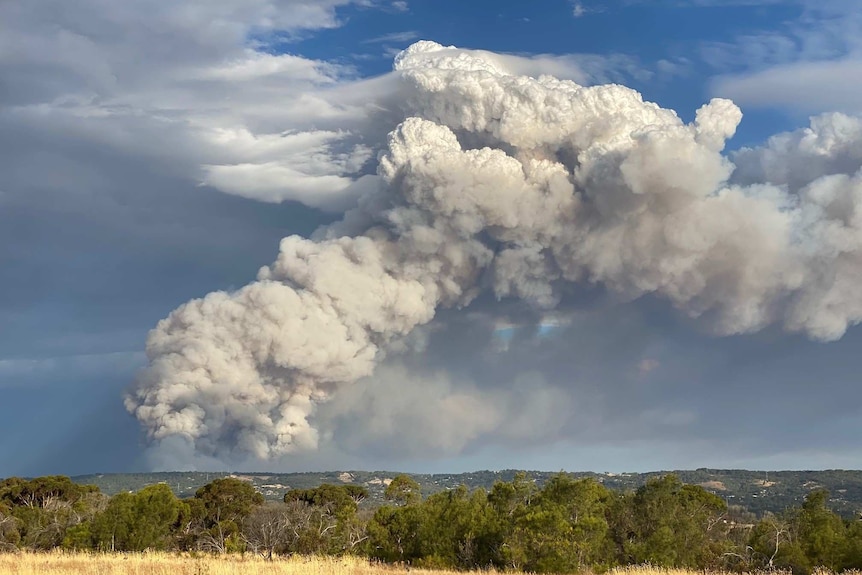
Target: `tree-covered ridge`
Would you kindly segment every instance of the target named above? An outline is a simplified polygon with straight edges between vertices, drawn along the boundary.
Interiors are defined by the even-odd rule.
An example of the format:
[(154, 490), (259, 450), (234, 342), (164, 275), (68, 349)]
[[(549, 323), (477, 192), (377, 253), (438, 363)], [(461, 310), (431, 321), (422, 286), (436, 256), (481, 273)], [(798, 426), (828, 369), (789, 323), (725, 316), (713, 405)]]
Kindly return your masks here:
[[(829, 507), (845, 518), (859, 517), (862, 512), (862, 471), (829, 470), (823, 471), (760, 471), (699, 469), (672, 472), (687, 484), (699, 485), (722, 498), (731, 506), (740, 506), (760, 516), (766, 512), (779, 513), (789, 507), (799, 506), (810, 492), (819, 488), (830, 491)], [(72, 477), (76, 483), (97, 485), (104, 493), (113, 494), (123, 491), (136, 491), (149, 484), (166, 483), (178, 497), (190, 497), (202, 486), (217, 478), (234, 476), (248, 481), (268, 500), (279, 501), (290, 489), (311, 489), (323, 484), (357, 484), (368, 490), (366, 506), (382, 505), (387, 484), (401, 473), (384, 471), (336, 471), (323, 473), (254, 473), (232, 474), (228, 473), (182, 472), (127, 474), (101, 474)], [(519, 470), (481, 471), (458, 474), (414, 474), (410, 475), (420, 486), (422, 494), (426, 496), (465, 485), (470, 489), (483, 488), (488, 490), (498, 481), (512, 481)], [(569, 474), (577, 478), (591, 478), (613, 490), (635, 490), (650, 479), (662, 476), (668, 472), (610, 474), (585, 472)], [(529, 475), (540, 487), (557, 473), (530, 470)]]
[(539, 573), (602, 571), (618, 565), (650, 564), (655, 566), (746, 571), (771, 568), (790, 568), (796, 573), (808, 573), (821, 566), (836, 572), (862, 568), (862, 520), (842, 518), (829, 508), (830, 496), (825, 489), (812, 489), (800, 504), (777, 514), (766, 513), (761, 519), (701, 486), (685, 483), (674, 473), (651, 478), (634, 490), (612, 490), (594, 477), (579, 478), (559, 472), (541, 483), (525, 473), (517, 473), (509, 480), (497, 480), (489, 489), (460, 486), (425, 495), (415, 478), (402, 474), (385, 481), (381, 506), (364, 506), (370, 491), (342, 474), (339, 482), (286, 490), (281, 501), (267, 501), (247, 478), (219, 477), (198, 488), (192, 496), (178, 499), (165, 482), (107, 496), (94, 485), (80, 485), (65, 477), (9, 478), (0, 482), (0, 547), (6, 550), (62, 548), (105, 552), (155, 550), (201, 551), (217, 553), (250, 552), (269, 558), (284, 554), (356, 555), (383, 562), (452, 569), (494, 568)]

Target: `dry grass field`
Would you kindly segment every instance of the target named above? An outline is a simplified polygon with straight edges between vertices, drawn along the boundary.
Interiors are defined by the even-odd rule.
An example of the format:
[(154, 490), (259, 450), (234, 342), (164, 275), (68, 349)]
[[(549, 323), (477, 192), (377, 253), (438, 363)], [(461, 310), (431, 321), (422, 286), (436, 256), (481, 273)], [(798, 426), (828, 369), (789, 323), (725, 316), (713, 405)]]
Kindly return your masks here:
[(382, 569), (370, 566), (368, 562), (357, 559), (293, 558), (268, 561), (249, 555), (242, 557), (237, 555), (215, 556), (193, 556), (167, 553), (101, 554), (50, 552), (38, 553), (0, 554), (0, 575), (233, 575), (375, 575), (381, 573)]
[[(317, 558), (295, 557), (266, 561), (258, 557), (230, 555), (226, 556), (195, 556), (165, 553), (121, 554), (97, 554), (53, 552), (49, 553), (0, 553), (0, 575), (354, 575), (395, 575), (407, 571), (402, 567), (373, 565), (364, 560), (355, 558)], [(644, 567), (625, 567), (612, 570), (608, 575), (706, 575), (702, 572)], [(422, 570), (410, 568), (410, 575), (464, 575), (456, 572)], [(494, 571), (484, 571), (481, 575), (493, 575)], [(815, 572), (815, 575), (831, 575), (826, 572)], [(850, 575), (862, 575), (860, 572), (846, 572)], [(781, 575), (773, 570), (769, 575)], [(730, 574), (713, 573), (708, 575), (726, 575)]]

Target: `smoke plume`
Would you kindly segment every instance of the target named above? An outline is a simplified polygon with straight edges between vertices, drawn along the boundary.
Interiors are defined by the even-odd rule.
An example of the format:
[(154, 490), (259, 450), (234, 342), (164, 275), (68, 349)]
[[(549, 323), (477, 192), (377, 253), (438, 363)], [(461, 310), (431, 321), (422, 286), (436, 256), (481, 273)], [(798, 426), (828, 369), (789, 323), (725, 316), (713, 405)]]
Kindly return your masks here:
[[(376, 176), (364, 176), (358, 206), (310, 239), (293, 236), (283, 239), (276, 262), (260, 270), (257, 280), (233, 293), (216, 292), (182, 305), (152, 331), (147, 342), (148, 364), (125, 401), (153, 441), (181, 436), (201, 453), (218, 457), (243, 452), (264, 459), (316, 448), (323, 432), (313, 421), (317, 407), (372, 373), (389, 350), (443, 308), (466, 308), (480, 293), (521, 300), (539, 310), (552, 310), (573, 286), (592, 283), (630, 300), (652, 293), (722, 335), (750, 333), (774, 324), (819, 340), (835, 340), (862, 318), (862, 153), (862, 121), (838, 114), (814, 118), (809, 129), (773, 137), (764, 147), (726, 155), (721, 152), (743, 116), (731, 101), (716, 98), (698, 110), (694, 122), (686, 124), (672, 111), (644, 101), (638, 92), (619, 85), (584, 86), (545, 75), (537, 78), (515, 75), (500, 58), (419, 41), (394, 60), (399, 102), (380, 115), (393, 125), (377, 159)], [(475, 434), (492, 428), (498, 416), (478, 410)], [(397, 388), (397, 378), (388, 370), (386, 390)], [(444, 438), (447, 443), (461, 445), (459, 438)], [(475, 393), (469, 401), (487, 404)]]

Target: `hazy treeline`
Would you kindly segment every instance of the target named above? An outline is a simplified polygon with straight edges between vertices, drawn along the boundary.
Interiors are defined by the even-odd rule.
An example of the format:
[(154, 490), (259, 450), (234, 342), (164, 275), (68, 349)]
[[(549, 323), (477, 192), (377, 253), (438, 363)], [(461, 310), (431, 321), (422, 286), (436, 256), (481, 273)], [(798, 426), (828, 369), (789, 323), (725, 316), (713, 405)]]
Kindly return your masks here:
[(360, 505), (367, 496), (364, 486), (330, 485), (288, 492), (281, 503), (268, 503), (249, 483), (233, 478), (220, 478), (200, 488), (192, 498), (178, 499), (165, 483), (107, 497), (94, 486), (77, 484), (62, 475), (27, 480), (13, 477), (0, 482), (0, 550), (65, 548), (101, 551), (184, 550), (257, 553), (267, 557), (284, 554), (352, 554), (384, 562), (402, 562), (429, 567), (468, 569), (489, 567), (537, 572), (572, 572), (588, 568), (598, 571), (618, 565), (650, 563), (655, 566), (743, 570), (776, 567), (806, 572), (819, 565), (835, 571), (862, 568), (862, 520), (845, 521), (828, 508), (827, 491), (812, 491), (801, 506), (759, 519), (740, 508), (728, 508), (724, 500), (698, 486), (683, 484), (675, 475), (666, 475), (630, 492), (611, 491), (593, 479), (575, 479), (560, 473), (539, 489), (526, 475), (472, 492), (463, 487), (422, 498), (418, 484), (406, 475), (395, 478), (386, 489), (387, 504), (372, 510)]

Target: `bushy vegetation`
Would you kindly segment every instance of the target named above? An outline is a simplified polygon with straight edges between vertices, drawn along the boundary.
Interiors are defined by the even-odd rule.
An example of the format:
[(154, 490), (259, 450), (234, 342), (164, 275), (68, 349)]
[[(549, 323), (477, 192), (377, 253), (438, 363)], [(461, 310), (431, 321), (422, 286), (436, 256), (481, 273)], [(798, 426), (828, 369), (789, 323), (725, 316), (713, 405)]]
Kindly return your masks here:
[[(769, 512), (776, 513), (800, 504), (813, 489), (826, 489), (830, 491), (829, 507), (846, 519), (859, 517), (862, 507), (862, 470), (778, 471), (701, 469), (673, 471), (684, 483), (700, 485), (724, 498), (730, 504), (741, 506), (760, 517)], [(386, 482), (399, 474), (390, 471), (347, 471), (288, 473), (273, 472), (244, 474), (238, 477), (248, 481), (269, 500), (281, 501), (287, 486), (300, 489), (314, 488), (324, 483), (333, 484), (353, 483), (369, 489), (365, 505), (383, 504)], [(97, 485), (103, 493), (111, 495), (126, 491), (137, 491), (145, 486), (161, 482), (167, 483), (178, 497), (191, 498), (198, 489), (216, 478), (235, 476), (227, 472), (212, 473), (187, 471), (120, 474), (94, 474), (71, 477), (76, 483)], [(409, 474), (421, 487), (422, 495), (429, 496), (440, 491), (454, 489), (463, 484), (472, 490), (482, 488), (489, 491), (497, 481), (512, 481), (520, 470), (478, 471), (454, 474)], [(672, 471), (641, 473), (611, 473), (574, 472), (569, 475), (580, 479), (593, 478), (615, 491), (634, 491), (650, 481)], [(543, 471), (527, 471), (530, 477), (539, 487), (552, 479), (555, 473)]]
[(372, 509), (362, 505), (369, 493), (360, 485), (328, 485), (288, 491), (282, 502), (267, 502), (248, 482), (233, 478), (219, 478), (198, 489), (193, 497), (179, 500), (165, 484), (150, 485), (136, 492), (104, 496), (95, 486), (79, 485), (62, 476), (31, 479), (10, 478), (0, 482), (0, 550), (40, 550), (131, 551), (154, 550), (253, 554), (264, 558), (292, 554), (366, 557), (377, 561), (433, 568), (462, 570), (492, 568), (542, 573), (586, 571), (602, 572), (618, 566), (648, 564), (660, 567), (744, 571), (776, 567), (804, 574), (819, 566), (836, 572), (862, 568), (862, 521), (843, 519), (828, 508), (828, 494), (822, 490), (812, 491), (801, 506), (759, 519), (741, 508), (728, 508), (724, 500), (696, 485), (685, 484), (674, 474), (653, 479), (634, 491), (613, 492), (597, 481), (558, 474), (540, 486), (524, 474), (496, 483), (488, 490), (459, 487), (422, 498), (420, 486), (408, 476), (395, 477), (385, 489), (386, 504)]

